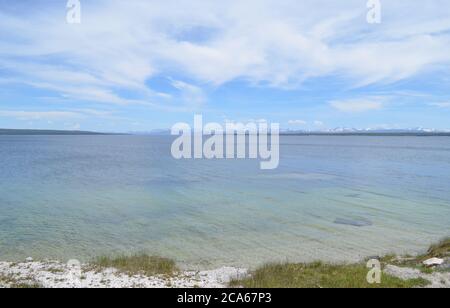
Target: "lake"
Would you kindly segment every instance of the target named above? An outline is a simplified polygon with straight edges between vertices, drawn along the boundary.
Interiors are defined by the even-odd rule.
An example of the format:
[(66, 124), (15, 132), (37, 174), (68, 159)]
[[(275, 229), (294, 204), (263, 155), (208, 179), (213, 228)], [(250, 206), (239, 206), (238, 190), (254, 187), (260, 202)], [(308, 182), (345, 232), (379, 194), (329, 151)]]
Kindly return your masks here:
[(276, 170), (260, 170), (258, 160), (174, 160), (170, 154), (171, 136), (0, 136), (0, 260), (22, 260), (27, 257), (89, 260), (95, 256), (142, 252), (173, 258), (183, 264), (200, 267), (235, 266), (255, 266), (268, 261), (356, 261), (363, 257), (393, 252), (414, 253), (425, 249), (430, 243), (450, 235), (450, 137), (305, 136), (281, 136), (280, 165)]

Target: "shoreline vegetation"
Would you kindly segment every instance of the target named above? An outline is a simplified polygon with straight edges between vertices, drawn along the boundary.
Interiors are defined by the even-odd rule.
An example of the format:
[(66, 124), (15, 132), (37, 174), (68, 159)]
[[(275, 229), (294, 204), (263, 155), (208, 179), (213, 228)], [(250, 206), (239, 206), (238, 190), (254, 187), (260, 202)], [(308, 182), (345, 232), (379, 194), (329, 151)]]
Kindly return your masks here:
[(132, 275), (137, 275), (142, 274), (148, 276), (162, 275), (173, 276), (181, 272), (174, 260), (157, 256), (149, 256), (145, 254), (139, 254), (137, 255), (130, 256), (108, 257), (104, 256), (96, 259), (92, 264), (94, 268), (101, 269), (113, 268), (120, 272)]
[[(266, 264), (251, 271), (234, 268), (223, 268), (212, 271), (182, 271), (173, 260), (161, 257), (141, 254), (131, 256), (101, 257), (86, 265), (82, 265), (78, 270), (64, 264), (52, 261), (40, 262), (35, 262), (29, 259), (24, 263), (14, 263), (0, 262), (0, 287), (5, 288), (80, 287), (118, 287), (163, 288), (167, 287), (184, 288), (222, 288), (226, 287), (251, 288), (410, 288), (431, 287), (450, 288), (450, 238), (446, 238), (437, 244), (431, 246), (426, 253), (416, 256), (402, 256), (390, 255), (378, 258), (382, 267), (382, 278), (380, 284), (369, 284), (366, 278), (369, 271), (365, 262), (354, 264), (328, 264), (321, 262), (316, 262), (307, 264), (299, 263), (278, 263)], [(423, 262), (432, 258), (441, 258), (445, 262), (438, 266), (425, 266)]]
[(272, 264), (264, 265), (253, 272), (247, 278), (232, 280), (229, 285), (233, 287), (256, 288), (402, 288), (425, 287), (428, 282), (422, 278), (409, 279), (405, 280), (400, 278), (385, 274), (382, 277), (381, 284), (369, 284), (366, 279), (369, 270), (364, 264), (342, 265), (334, 265), (318, 262), (307, 264), (293, 264), (289, 263), (281, 264)]
[[(234, 287), (257, 288), (409, 288), (426, 287), (432, 285), (450, 288), (450, 266), (449, 262), (450, 254), (450, 238), (447, 238), (431, 246), (426, 253), (416, 256), (402, 256), (390, 255), (379, 258), (383, 271), (382, 279), (380, 284), (368, 284), (366, 278), (368, 273), (368, 269), (365, 263), (342, 265), (335, 265), (318, 262), (307, 264), (295, 264), (291, 263), (279, 264), (266, 264), (252, 272), (247, 277), (234, 279), (230, 282), (230, 286)], [(432, 258), (443, 258), (446, 262), (439, 268), (426, 267), (423, 262)]]

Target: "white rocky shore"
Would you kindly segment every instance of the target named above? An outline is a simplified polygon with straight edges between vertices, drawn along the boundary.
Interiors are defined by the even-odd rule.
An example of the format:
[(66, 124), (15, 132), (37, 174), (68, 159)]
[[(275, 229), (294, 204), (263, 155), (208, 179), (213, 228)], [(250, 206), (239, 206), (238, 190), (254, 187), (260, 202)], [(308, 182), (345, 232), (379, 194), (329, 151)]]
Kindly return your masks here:
[(440, 272), (424, 273), (417, 269), (410, 268), (404, 267), (400, 267), (392, 265), (387, 265), (384, 271), (386, 274), (403, 279), (403, 280), (416, 279), (423, 278), (431, 283), (425, 287), (427, 288), (450, 288), (450, 272)]
[[(8, 262), (0, 262), (0, 288), (21, 287), (66, 288), (222, 288), (227, 287), (231, 279), (248, 275), (248, 271), (244, 269), (229, 267), (206, 271), (186, 271), (174, 276), (159, 276), (149, 277), (141, 275), (129, 275), (112, 268), (106, 269), (96, 268), (88, 264), (81, 265), (77, 264), (67, 264), (56, 261), (48, 261), (36, 262), (30, 258), (23, 262), (18, 263)], [(423, 278), (431, 283), (426, 288), (450, 288), (450, 271), (448, 271), (450, 260), (445, 258), (443, 266), (448, 270), (442, 271), (433, 271), (429, 273), (424, 273), (418, 269), (388, 265), (384, 269), (385, 273), (405, 280)]]
[(221, 288), (226, 287), (231, 278), (240, 277), (247, 274), (248, 270), (228, 267), (207, 271), (185, 271), (173, 277), (165, 276), (161, 276), (149, 277), (138, 275), (133, 276), (122, 273), (114, 269), (96, 269), (89, 265), (70, 265), (54, 261), (35, 262), (29, 259), (28, 261), (19, 263), (4, 262), (0, 262), (0, 288), (19, 287), (68, 288), (198, 288)]

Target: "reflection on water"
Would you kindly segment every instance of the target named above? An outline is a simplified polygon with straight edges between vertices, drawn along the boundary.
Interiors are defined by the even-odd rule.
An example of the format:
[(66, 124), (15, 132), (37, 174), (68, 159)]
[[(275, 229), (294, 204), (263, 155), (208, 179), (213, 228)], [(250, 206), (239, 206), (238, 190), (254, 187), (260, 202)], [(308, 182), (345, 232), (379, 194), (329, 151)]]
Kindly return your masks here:
[(444, 236), (450, 235), (450, 137), (282, 137), (280, 166), (277, 170), (261, 171), (257, 160), (174, 160), (170, 155), (171, 137), (104, 136), (0, 136), (0, 259), (22, 259), (26, 257), (71, 259), (78, 258), (85, 260), (97, 255), (140, 251), (167, 256), (192, 265), (212, 266), (229, 265), (250, 266), (273, 260), (309, 261), (317, 259), (332, 260), (356, 260), (363, 256), (392, 252), (413, 252)]

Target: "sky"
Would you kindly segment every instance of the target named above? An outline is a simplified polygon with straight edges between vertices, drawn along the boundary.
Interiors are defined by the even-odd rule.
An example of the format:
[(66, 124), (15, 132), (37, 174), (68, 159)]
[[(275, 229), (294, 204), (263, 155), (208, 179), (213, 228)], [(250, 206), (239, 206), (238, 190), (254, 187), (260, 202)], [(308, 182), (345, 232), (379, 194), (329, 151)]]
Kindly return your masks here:
[(239, 121), (244, 122), (264, 120), (280, 124), (283, 129), (308, 130), (324, 130), (338, 127), (392, 129), (423, 127), (444, 130), (450, 130), (450, 12), (448, 0), (381, 0), (381, 24), (367, 23), (368, 0), (327, 1), (319, 0), (128, 0), (81, 0), (81, 23), (68, 23), (68, 0), (0, 0), (0, 128), (67, 129), (113, 132), (146, 131), (169, 128), (179, 122), (193, 122), (193, 114), (202, 114), (205, 122)]

